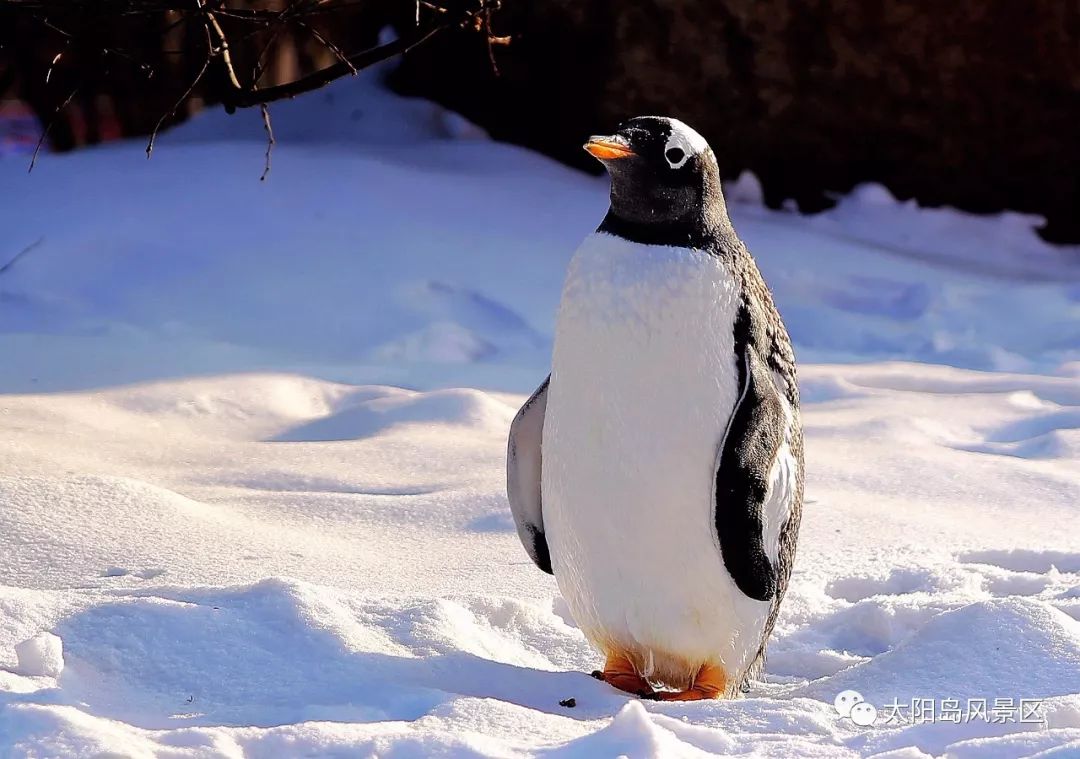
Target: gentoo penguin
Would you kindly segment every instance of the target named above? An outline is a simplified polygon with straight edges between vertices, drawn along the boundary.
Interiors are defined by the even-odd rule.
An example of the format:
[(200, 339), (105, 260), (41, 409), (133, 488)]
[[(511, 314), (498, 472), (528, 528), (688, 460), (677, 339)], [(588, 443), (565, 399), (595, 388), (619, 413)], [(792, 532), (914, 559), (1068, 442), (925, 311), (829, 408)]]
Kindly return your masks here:
[(584, 148), (603, 163), (611, 177), (610, 208), (596, 232), (585, 239), (569, 265), (557, 318), (551, 373), (519, 411), (509, 431), (507, 489), (518, 532), (528, 554), (542, 570), (553, 574), (579, 628), (607, 660), (598, 676), (620, 690), (666, 701), (736, 696), (762, 668), (766, 646), (792, 571), (803, 497), (803, 442), (794, 356), (787, 331), (751, 255), (729, 221), (714, 154), (700, 134), (675, 119), (647, 116), (625, 121), (614, 135), (591, 137)]

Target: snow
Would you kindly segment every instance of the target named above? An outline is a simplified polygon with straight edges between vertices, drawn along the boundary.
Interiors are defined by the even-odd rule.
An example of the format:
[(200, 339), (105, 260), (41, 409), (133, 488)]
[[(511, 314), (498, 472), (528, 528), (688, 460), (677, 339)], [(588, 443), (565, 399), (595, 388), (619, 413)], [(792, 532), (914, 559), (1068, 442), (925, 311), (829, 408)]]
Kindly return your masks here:
[[(45, 158), (28, 178), (22, 158), (0, 160), (0, 266), (40, 239), (0, 280), (0, 757), (695, 756), (1067, 757), (1080, 754), (1080, 252), (1042, 244), (1023, 215), (979, 217), (896, 202), (881, 188), (864, 186), (815, 218), (764, 209), (756, 179), (744, 174), (731, 193), (734, 222), (758, 258), (797, 344), (807, 433), (808, 497), (795, 576), (772, 643), (766, 678), (740, 700), (691, 704), (637, 702), (586, 675), (598, 664), (551, 579), (534, 568), (518, 542), (504, 495), (505, 436), (514, 412), (547, 372), (555, 308), (567, 260), (604, 211), (606, 183), (497, 142), (434, 104), (396, 99), (368, 75), (275, 108), (274, 170), (263, 184), (259, 114), (206, 114), (161, 138), (150, 163), (133, 142)], [(912, 699), (1038, 699), (1040, 722), (883, 723), (887, 703)], [(863, 727), (837, 714), (832, 701), (854, 689), (878, 710), (877, 723)]]
[(62, 640), (57, 636), (49, 632), (42, 632), (15, 646), (15, 652), (17, 659), (17, 664), (13, 671), (17, 674), (33, 677), (59, 677), (64, 667)]

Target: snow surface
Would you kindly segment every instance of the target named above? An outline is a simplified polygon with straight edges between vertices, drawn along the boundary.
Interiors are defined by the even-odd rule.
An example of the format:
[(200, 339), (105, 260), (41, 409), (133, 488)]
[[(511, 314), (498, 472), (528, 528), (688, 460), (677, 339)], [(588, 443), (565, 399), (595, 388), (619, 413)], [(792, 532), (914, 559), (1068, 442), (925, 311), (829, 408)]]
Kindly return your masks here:
[(15, 646), (15, 652), (17, 659), (17, 664), (13, 671), (17, 674), (29, 676), (39, 676), (57, 678), (62, 672), (64, 664), (62, 646), (62, 640), (54, 634), (49, 632), (42, 632)]
[[(607, 185), (518, 148), (491, 142), (453, 113), (386, 94), (369, 75), (275, 108), (274, 171), (260, 184), (263, 144), (259, 114), (207, 114), (161, 138), (150, 163), (134, 142), (45, 158), (28, 178), (21, 158), (0, 160), (0, 267), (40, 239), (0, 276), (0, 757), (707, 756), (1080, 757), (1080, 250), (1046, 247), (1019, 214), (978, 217), (895, 202), (881, 187), (864, 186), (815, 218), (765, 210), (750, 176), (729, 187), (733, 217), (773, 287), (799, 353), (807, 439), (808, 501), (793, 583), (772, 643), (766, 678), (741, 700), (690, 704), (637, 702), (586, 676), (598, 664), (550, 579), (531, 564), (517, 540), (503, 491), (505, 438), (512, 414), (547, 371), (554, 314), (566, 262), (603, 213)], [(1040, 724), (977, 722), (859, 726), (835, 713), (832, 699), (850, 688), (882, 711), (891, 699), (1041, 698)]]

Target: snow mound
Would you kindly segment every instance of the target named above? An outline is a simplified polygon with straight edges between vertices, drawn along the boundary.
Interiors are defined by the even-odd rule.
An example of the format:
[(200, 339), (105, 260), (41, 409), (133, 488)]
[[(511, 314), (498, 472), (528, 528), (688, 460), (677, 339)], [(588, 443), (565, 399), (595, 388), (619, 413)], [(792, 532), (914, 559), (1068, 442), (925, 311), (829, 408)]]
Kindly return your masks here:
[(946, 578), (928, 567), (901, 567), (891, 570), (887, 577), (879, 581), (866, 575), (840, 578), (830, 583), (825, 590), (831, 595), (853, 603), (878, 595), (898, 595), (930, 591), (937, 591), (955, 589), (957, 578)]
[(63, 671), (64, 667), (63, 645), (60, 637), (48, 632), (43, 632), (15, 646), (17, 665), (13, 671), (17, 674), (36, 677), (59, 677)]
[(1035, 215), (1006, 212), (990, 216), (965, 213), (948, 208), (923, 208), (913, 201), (899, 202), (881, 185), (864, 183), (839, 200), (837, 207), (827, 214), (813, 217), (821, 228), (843, 227), (845, 234), (860, 240), (886, 244), (894, 254), (955, 266), (976, 264), (981, 269), (1024, 280), (1060, 277), (1076, 279), (1080, 265), (1070, 247), (1055, 247), (1041, 244), (1035, 232), (1046, 220)]
[(909, 703), (912, 698), (929, 698), (928, 694), (945, 694), (959, 699), (1000, 697), (1004, 691), (1022, 697), (1064, 695), (1071, 691), (1070, 683), (1080, 682), (1080, 624), (1047, 604), (1019, 597), (974, 603), (934, 617), (893, 648), (824, 681), (807, 686), (801, 693), (823, 698), (847, 689), (859, 691), (867, 700), (880, 706), (894, 699)]
[[(23, 163), (0, 162), (1, 267), (32, 245), (0, 278), (0, 755), (165, 757), (592, 756), (953, 757), (1071, 756), (1080, 740), (1080, 553), (1076, 547), (1080, 381), (1080, 256), (1037, 239), (1032, 218), (922, 209), (869, 185), (811, 218), (762, 207), (760, 184), (748, 173), (727, 188), (736, 227), (762, 268), (796, 344), (807, 439), (807, 498), (797, 564), (770, 647), (766, 675), (739, 700), (691, 704), (637, 702), (586, 675), (600, 663), (571, 618), (554, 582), (523, 555), (505, 499), (505, 439), (512, 414), (549, 371), (553, 322), (568, 259), (605, 212), (609, 185), (516, 147), (492, 142), (437, 105), (393, 97), (368, 72), (272, 109), (278, 141), (272, 174), (260, 184), (265, 136), (257, 114), (208, 112), (160, 138), (153, 162), (132, 142), (44, 158), (28, 178)], [(1043, 698), (1044, 724), (855, 725), (832, 707), (838, 692), (854, 688), (883, 709), (889, 698)], [(212, 175), (216, 192), (192, 194)]]
[[(0, 476), (0, 528), (6, 536), (8, 554), (14, 565), (6, 574), (6, 581), (14, 583), (49, 583), (59, 573), (77, 571), (96, 578), (115, 575), (109, 570), (120, 566), (117, 557), (124, 557), (127, 564), (151, 566), (168, 544), (154, 539), (163, 530), (174, 529), (185, 537), (187, 553), (210, 548), (215, 541), (224, 539), (238, 527), (209, 506), (157, 485), (122, 477), (80, 475), (67, 478), (52, 478)], [(120, 516), (116, 520), (88, 521), (86, 515), (102, 508)], [(43, 554), (53, 557), (47, 567), (43, 568)], [(217, 537), (204, 529), (211, 526), (220, 531)], [(144, 535), (144, 540), (132, 542), (132, 535)]]
[[(323, 587), (281, 579), (271, 579), (247, 586), (195, 589), (164, 588), (124, 593), (67, 617), (56, 628), (67, 644), (67, 666), (60, 681), (60, 702), (80, 704), (85, 713), (147, 729), (173, 729), (188, 726), (293, 724), (316, 719), (355, 723), (418, 719), (462, 697), (497, 699), (559, 714), (558, 701), (576, 692), (586, 709), (590, 696), (604, 708), (621, 699), (582, 672), (556, 672), (557, 668), (592, 656), (579, 631), (568, 626), (547, 607), (511, 599), (477, 598), (466, 601), (419, 599), (372, 601)], [(47, 632), (33, 642), (60, 640)]]
[[(410, 146), (419, 141), (438, 140), (487, 140), (485, 131), (458, 114), (429, 101), (418, 99), (403, 99), (388, 92), (380, 83), (382, 76), (392, 67), (392, 63), (369, 68), (360, 76), (340, 80), (301, 98), (281, 101), (270, 106), (275, 138), (281, 144), (304, 145), (321, 145), (332, 144), (354, 148), (358, 145)], [(159, 136), (154, 155), (175, 145), (190, 142), (242, 142), (265, 143), (266, 137), (260, 114), (250, 109), (228, 114), (219, 108), (210, 108)], [(389, 109), (398, 117), (392, 129), (387, 126), (386, 113)]]
[(730, 204), (741, 204), (759, 206), (764, 202), (764, 194), (760, 181), (753, 172), (744, 169), (734, 181), (725, 183), (723, 189), (725, 200)]
[(606, 727), (555, 752), (554, 756), (570, 759), (606, 756), (625, 756), (629, 759), (666, 756), (678, 756), (693, 759), (713, 756), (734, 750), (736, 743), (721, 730), (716, 729), (707, 731), (703, 736), (709, 751), (681, 739), (681, 734), (691, 729), (676, 719), (653, 719), (640, 703), (631, 701), (620, 710)]
[(1018, 548), (1011, 549), (970, 551), (962, 553), (959, 558), (964, 561), (982, 564), (993, 565), (1017, 572), (1046, 573), (1055, 570), (1070, 573), (1080, 573), (1080, 552), (1052, 551), (1040, 551)]

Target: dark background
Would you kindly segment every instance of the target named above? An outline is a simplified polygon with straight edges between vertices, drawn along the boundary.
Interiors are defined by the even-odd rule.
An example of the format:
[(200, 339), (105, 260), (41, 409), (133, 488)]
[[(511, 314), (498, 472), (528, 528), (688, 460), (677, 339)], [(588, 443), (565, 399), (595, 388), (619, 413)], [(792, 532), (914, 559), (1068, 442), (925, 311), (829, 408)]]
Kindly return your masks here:
[[(1007, 209), (1043, 214), (1049, 220), (1043, 236), (1058, 242), (1080, 242), (1080, 0), (981, 1), (885, 0), (881, 2), (838, 0), (624, 0), (504, 0), (492, 28), (511, 43), (493, 46), (469, 29), (443, 33), (405, 56), (390, 81), (399, 91), (440, 101), (485, 127), (494, 137), (526, 145), (575, 165), (589, 166), (579, 147), (586, 135), (611, 129), (625, 117), (647, 113), (675, 115), (698, 129), (712, 142), (726, 178), (748, 169), (760, 177), (769, 206), (793, 197), (807, 213), (829, 207), (831, 197), (865, 181), (883, 182), (898, 198), (983, 212)], [(147, 134), (184, 88), (199, 62), (199, 37), (180, 27), (164, 38), (133, 27), (111, 29), (116, 44), (140, 38), (140, 54), (156, 66), (155, 75), (145, 82), (132, 67), (93, 51), (67, 48), (67, 66), (57, 65), (47, 87), (42, 76), (65, 41), (30, 19), (0, 18), (0, 89), (30, 104), (41, 119), (51, 114), (77, 78), (86, 80), (64, 123), (53, 129), (52, 142), (59, 150), (119, 134)], [(413, 3), (373, 0), (347, 7), (322, 20), (324, 32), (344, 49), (373, 44), (378, 28), (390, 22), (403, 29), (413, 22)], [(277, 82), (333, 63), (333, 54), (297, 30), (276, 39), (263, 81)], [(220, 98), (221, 72), (211, 71), (176, 118)], [(262, 40), (242, 40), (250, 58)]]

